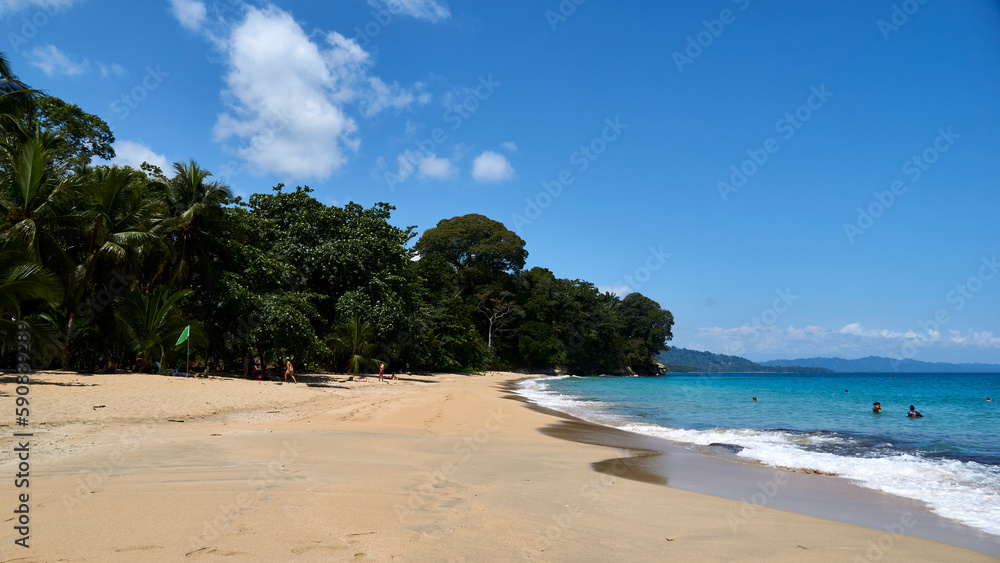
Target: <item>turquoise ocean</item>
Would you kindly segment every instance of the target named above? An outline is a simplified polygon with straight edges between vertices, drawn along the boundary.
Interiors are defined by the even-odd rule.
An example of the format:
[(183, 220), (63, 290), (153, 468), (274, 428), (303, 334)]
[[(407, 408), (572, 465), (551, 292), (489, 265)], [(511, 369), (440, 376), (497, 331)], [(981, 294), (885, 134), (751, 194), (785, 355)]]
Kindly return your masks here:
[[(590, 377), (558, 376), (521, 380), (517, 393), (537, 404), (597, 423), (693, 446), (729, 444), (740, 458), (766, 465), (817, 470), (835, 474), (865, 487), (926, 502), (931, 511), (1000, 538), (1000, 374), (760, 374), (690, 374), (655, 377)], [(924, 417), (915, 420), (905, 417), (911, 403)], [(881, 401), (883, 414), (872, 414), (872, 402)]]

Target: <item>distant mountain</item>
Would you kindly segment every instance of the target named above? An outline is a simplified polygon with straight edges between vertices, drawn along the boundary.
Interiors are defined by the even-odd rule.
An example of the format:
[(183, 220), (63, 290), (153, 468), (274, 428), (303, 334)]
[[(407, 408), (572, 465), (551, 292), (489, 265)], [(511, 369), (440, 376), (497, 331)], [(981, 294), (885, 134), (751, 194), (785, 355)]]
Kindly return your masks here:
[(768, 372), (827, 372), (832, 371), (821, 367), (782, 366), (765, 366), (741, 357), (717, 354), (673, 347), (670, 351), (660, 354), (658, 361), (664, 364), (667, 372), (708, 372), (723, 373)]
[(910, 373), (1000, 373), (1000, 365), (996, 364), (972, 363), (954, 364), (950, 363), (933, 363), (907, 359), (899, 360), (891, 358), (870, 356), (863, 358), (852, 360), (838, 358), (823, 358), (819, 357), (787, 360), (774, 360), (761, 363), (765, 366), (778, 367), (801, 366), (826, 368), (835, 372), (860, 373), (893, 373), (897, 372)]

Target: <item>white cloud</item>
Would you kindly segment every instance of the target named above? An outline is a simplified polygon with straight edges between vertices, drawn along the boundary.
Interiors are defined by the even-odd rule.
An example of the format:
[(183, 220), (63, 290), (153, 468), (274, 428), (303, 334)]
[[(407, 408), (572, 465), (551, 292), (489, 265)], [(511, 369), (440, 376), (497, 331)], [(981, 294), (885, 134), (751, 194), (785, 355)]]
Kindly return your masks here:
[(291, 179), (314, 178), (325, 179), (346, 163), (348, 153), (358, 151), (357, 124), (346, 112), (349, 104), (359, 104), (367, 117), (389, 108), (400, 110), (420, 101), (420, 97), (394, 83), (389, 85), (368, 73), (373, 63), (369, 54), (355, 42), (336, 32), (321, 35), (321, 40), (307, 34), (289, 13), (271, 6), (265, 9), (249, 7), (243, 20), (232, 28), (227, 38), (220, 42), (228, 67), (224, 97), (229, 111), (219, 115), (214, 131), (217, 141), (235, 140), (236, 147), (229, 147), (250, 164), (250, 169), (259, 173), (271, 173)]
[(383, 4), (390, 13), (407, 15), (418, 19), (434, 23), (450, 18), (450, 12), (447, 6), (436, 0), (369, 0), (370, 5), (381, 8)]
[(501, 147), (511, 152), (515, 153), (519, 152), (517, 147), (515, 143), (511, 141), (508, 141), (501, 144)]
[(78, 62), (74, 61), (67, 55), (50, 43), (43, 47), (35, 47), (31, 52), (30, 57), (30, 64), (39, 68), (45, 72), (48, 76), (61, 75), (79, 75), (85, 73), (89, 68), (89, 61), (85, 58)]
[(382, 80), (376, 77), (372, 77), (368, 79), (372, 94), (367, 101), (365, 115), (369, 117), (378, 113), (388, 108), (399, 109), (406, 108), (416, 100), (416, 96), (410, 92), (400, 87), (398, 83), (394, 83), (390, 86), (385, 84)]
[(207, 14), (205, 3), (195, 0), (170, 0), (170, 2), (173, 14), (183, 27), (193, 31), (199, 30)]
[(446, 158), (440, 158), (432, 153), (421, 161), (419, 167), (419, 172), (420, 176), (443, 180), (452, 176), (456, 172), (450, 160)]
[(514, 171), (512, 167), (505, 157), (493, 151), (485, 151), (473, 161), (472, 177), (479, 182), (498, 182), (509, 179), (513, 176)]
[(57, 14), (62, 10), (68, 8), (73, 4), (73, 0), (0, 0), (0, 18), (11, 13), (35, 7), (40, 8), (51, 17)]
[(700, 327), (690, 346), (719, 353), (789, 358), (819, 356), (838, 356), (852, 358), (871, 355), (932, 361), (931, 356), (962, 350), (1000, 350), (1000, 339), (990, 331), (978, 332), (971, 329), (964, 333), (950, 329), (946, 338), (941, 331), (932, 328), (900, 331), (865, 327), (859, 323), (851, 323), (834, 331), (815, 326), (781, 328), (776, 326), (743, 326), (732, 328)]
[(420, 164), (421, 157), (419, 154), (409, 150), (397, 156), (398, 169), (397, 173), (401, 180), (407, 179), (413, 172), (416, 166)]
[(116, 141), (113, 146), (115, 151), (115, 156), (111, 161), (112, 164), (129, 166), (138, 169), (143, 162), (147, 162), (152, 165), (159, 167), (166, 175), (171, 176), (173, 170), (166, 157), (163, 155), (155, 153), (151, 148), (141, 143), (132, 141)]
[(124, 76), (126, 73), (125, 69), (120, 65), (116, 63), (113, 63), (109, 65), (99, 62), (97, 64), (102, 78), (106, 78), (112, 75), (120, 76)]
[[(417, 151), (407, 150), (397, 156), (396, 182), (406, 181), (416, 171), (420, 177), (444, 180), (454, 175), (456, 171), (451, 161), (447, 158), (439, 157), (435, 154), (426, 155)], [(385, 171), (388, 167), (384, 159), (379, 157), (376, 164), (378, 170)]]

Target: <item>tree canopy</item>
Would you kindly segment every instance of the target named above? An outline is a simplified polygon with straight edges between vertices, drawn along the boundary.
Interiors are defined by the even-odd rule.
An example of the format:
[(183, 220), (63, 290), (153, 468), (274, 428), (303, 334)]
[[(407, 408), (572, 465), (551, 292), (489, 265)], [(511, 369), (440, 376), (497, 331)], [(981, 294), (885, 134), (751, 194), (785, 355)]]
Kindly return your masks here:
[(590, 282), (557, 278), (551, 271), (537, 267), (525, 270), (528, 256), (525, 241), (498, 221), (476, 213), (442, 220), (413, 243), (415, 228), (392, 225), (392, 204), (329, 206), (314, 198), (308, 185), (287, 189), (281, 184), (243, 200), (193, 160), (175, 163), (169, 179), (156, 166), (125, 167), (88, 164), (92, 157), (111, 158), (114, 136), (107, 124), (72, 104), (31, 90), (14, 76), (0, 55), (0, 290), (0, 336), (5, 343), (0, 361), (12, 365), (15, 320), (27, 320), (35, 336), (37, 364), (87, 370), (113, 365), (127, 369), (164, 369), (182, 360), (177, 335), (190, 326), (192, 359), (206, 369), (232, 369), (248, 354), (257, 367), (277, 366), (288, 355), (303, 369), (359, 372), (386, 362), (388, 369), (471, 370), (488, 367), (560, 370), (578, 373), (653, 373), (655, 357), (671, 338), (672, 315), (653, 300), (634, 292), (622, 298), (600, 291)]

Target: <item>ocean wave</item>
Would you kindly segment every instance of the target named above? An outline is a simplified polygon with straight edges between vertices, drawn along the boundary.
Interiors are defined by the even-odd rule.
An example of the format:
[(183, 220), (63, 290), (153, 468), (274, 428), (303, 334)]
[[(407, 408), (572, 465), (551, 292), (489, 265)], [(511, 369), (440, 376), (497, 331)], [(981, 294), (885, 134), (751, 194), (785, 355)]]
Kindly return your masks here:
[(554, 392), (546, 382), (555, 378), (541, 378), (522, 382), (518, 393), (534, 403), (601, 424), (636, 433), (667, 439), (677, 443), (706, 446), (718, 442), (742, 447), (736, 455), (768, 466), (821, 471), (838, 475), (864, 487), (926, 502), (933, 512), (989, 533), (1000, 535), (1000, 467), (962, 460), (924, 457), (918, 452), (903, 452), (884, 441), (872, 443), (833, 433), (723, 428), (698, 430), (666, 427), (607, 412), (609, 404)]

